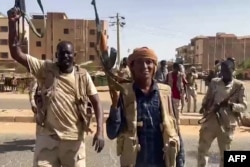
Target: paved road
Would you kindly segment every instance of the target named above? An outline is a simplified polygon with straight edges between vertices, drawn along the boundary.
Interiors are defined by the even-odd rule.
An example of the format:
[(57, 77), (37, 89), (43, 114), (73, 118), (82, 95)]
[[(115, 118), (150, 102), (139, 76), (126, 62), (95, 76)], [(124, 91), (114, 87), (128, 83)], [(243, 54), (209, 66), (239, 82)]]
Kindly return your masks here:
[[(30, 104), (28, 98), (26, 99), (5, 99), (0, 97), (0, 108), (3, 109), (16, 109), (25, 110), (30, 109)], [(102, 102), (104, 109), (105, 110), (109, 110), (110, 106), (110, 103), (106, 101), (102, 101)]]
[[(22, 109), (20, 110), (30, 109), (30, 103), (29, 105), (28, 95), (23, 98), (5, 98), (0, 92), (0, 108), (3, 109)], [(102, 95), (100, 97), (102, 101), (102, 97), (103, 98), (107, 98), (103, 101), (102, 102), (104, 108), (104, 110), (109, 110), (110, 106), (110, 104), (109, 100), (107, 100), (109, 97), (109, 93), (107, 93), (101, 92)], [(250, 82), (244, 82), (246, 87), (246, 93), (250, 92)], [(201, 102), (203, 96), (198, 96), (197, 110), (198, 109), (200, 108)], [(201, 92), (200, 87), (200, 81), (198, 81), (198, 92)], [(204, 87), (203, 85), (202, 92), (205, 92)], [(249, 103), (250, 105), (250, 100)], [(108, 97), (106, 97), (107, 95)], [(185, 110), (184, 111), (185, 113)]]
[[(34, 135), (26, 130), (28, 128), (24, 127), (26, 128), (22, 131), (15, 132), (12, 128), (11, 133), (1, 133), (0, 129), (0, 167), (27, 167), (31, 166), (33, 154), (31, 150), (32, 150), (34, 143)], [(96, 154), (90, 145), (91, 145), (92, 138), (88, 136), (86, 140), (87, 148), (87, 167), (118, 167), (118, 160), (115, 154), (115, 141), (111, 141), (106, 138), (106, 144), (105, 148), (101, 154)], [(189, 126), (187, 127), (181, 127), (184, 141), (185, 145), (186, 156), (186, 167), (195, 167), (196, 165), (197, 148), (198, 136), (198, 127)], [(239, 132), (235, 137), (235, 141), (233, 144), (232, 149), (239, 150), (250, 150), (249, 130), (248, 132)], [(219, 156), (216, 142), (214, 142), (210, 150), (210, 167), (218, 166)], [(9, 124), (8, 126), (4, 127), (11, 127)], [(21, 123), (18, 127), (21, 127)]]

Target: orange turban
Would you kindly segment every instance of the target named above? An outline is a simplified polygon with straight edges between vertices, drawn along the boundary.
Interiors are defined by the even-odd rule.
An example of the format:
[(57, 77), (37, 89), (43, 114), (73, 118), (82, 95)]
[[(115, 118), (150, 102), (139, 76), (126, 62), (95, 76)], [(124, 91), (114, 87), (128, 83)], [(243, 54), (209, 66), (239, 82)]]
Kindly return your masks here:
[(128, 66), (131, 67), (132, 62), (137, 59), (144, 58), (151, 59), (155, 64), (156, 66), (158, 62), (158, 59), (155, 52), (153, 50), (146, 47), (140, 47), (142, 48), (138, 48), (134, 49), (133, 53), (129, 55), (128, 60)]

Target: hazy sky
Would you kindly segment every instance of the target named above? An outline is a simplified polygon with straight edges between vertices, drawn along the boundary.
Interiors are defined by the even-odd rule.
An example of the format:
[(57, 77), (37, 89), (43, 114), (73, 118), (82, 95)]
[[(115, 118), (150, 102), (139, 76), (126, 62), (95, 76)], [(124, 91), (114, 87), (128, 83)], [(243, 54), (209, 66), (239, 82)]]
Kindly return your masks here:
[[(217, 32), (235, 33), (237, 35), (250, 35), (250, 0), (175, 0), (96, 0), (97, 6), (99, 12), (100, 18), (112, 21), (107, 17), (111, 16), (115, 16), (117, 12), (126, 18), (126, 26), (121, 31), (121, 56), (128, 56), (128, 49), (132, 50), (137, 47), (146, 46), (153, 48), (161, 59), (173, 59), (176, 53), (175, 48), (189, 43), (191, 38), (200, 35), (213, 35)], [(42, 0), (46, 12), (65, 12), (69, 18), (94, 19), (94, 11), (90, 0)], [(27, 10), (29, 14), (37, 13), (41, 13), (36, 0), (26, 0)], [(0, 11), (5, 14), (7, 10), (14, 5), (14, 0), (1, 0)], [(114, 46), (116, 49), (116, 36), (115, 27), (109, 27), (109, 33), (110, 37), (109, 46)]]

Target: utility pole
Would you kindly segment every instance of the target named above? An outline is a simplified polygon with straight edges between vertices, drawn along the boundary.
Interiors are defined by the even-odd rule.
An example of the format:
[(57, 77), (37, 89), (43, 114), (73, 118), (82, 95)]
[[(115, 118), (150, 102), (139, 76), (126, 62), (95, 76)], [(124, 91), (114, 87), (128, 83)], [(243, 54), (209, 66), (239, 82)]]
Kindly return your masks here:
[(217, 36), (215, 36), (215, 40), (214, 43), (215, 41), (214, 48), (214, 53), (213, 57), (213, 61), (214, 63), (216, 58), (217, 44)]
[(111, 23), (110, 26), (112, 26), (116, 25), (117, 35), (117, 56), (118, 58), (116, 64), (117, 62), (117, 68), (119, 67), (121, 59), (120, 50), (120, 27), (124, 28), (122, 27), (124, 27), (126, 23), (125, 22), (125, 17), (119, 15), (119, 13), (117, 13), (116, 16), (112, 16), (108, 18), (115, 19), (115, 21), (111, 22), (109, 23)]
[(244, 60), (245, 62), (246, 54), (246, 38), (244, 38)]

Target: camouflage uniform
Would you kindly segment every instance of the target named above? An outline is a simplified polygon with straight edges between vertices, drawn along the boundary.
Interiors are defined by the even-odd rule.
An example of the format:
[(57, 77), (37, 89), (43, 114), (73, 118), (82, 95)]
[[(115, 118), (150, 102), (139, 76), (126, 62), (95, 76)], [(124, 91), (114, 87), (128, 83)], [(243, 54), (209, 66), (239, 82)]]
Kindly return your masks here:
[[(239, 80), (233, 79), (231, 83), (226, 86), (225, 85), (221, 78), (214, 78), (211, 82), (208, 89), (207, 93), (204, 98), (202, 105), (205, 106), (211, 106), (206, 109), (206, 112), (212, 111), (214, 105), (219, 103), (232, 94), (236, 89), (236, 92), (232, 96), (229, 101), (233, 105), (228, 105), (220, 108), (218, 112), (221, 114), (220, 124), (216, 117), (216, 113), (214, 112), (210, 113), (208, 118), (206, 122), (204, 122), (201, 126), (199, 137), (198, 156), (198, 167), (203, 167), (207, 166), (208, 160), (208, 152), (211, 145), (214, 139), (217, 138), (218, 143), (221, 157), (220, 167), (224, 166), (223, 161), (224, 157), (223, 156), (224, 151), (230, 150), (231, 143), (233, 139), (233, 135), (238, 122), (236, 114), (239, 114), (247, 109), (247, 103), (245, 93), (245, 88)], [(223, 127), (224, 133), (222, 130)]]
[(186, 86), (187, 90), (187, 111), (190, 112), (191, 104), (191, 100), (193, 97), (193, 101), (194, 105), (193, 103), (194, 107), (193, 105), (193, 111), (196, 112), (196, 108), (197, 104), (196, 105), (197, 99), (197, 91), (196, 93), (197, 86), (195, 81), (198, 77), (198, 75), (195, 71), (194, 73), (195, 67), (191, 67), (190, 71), (188, 72), (186, 76), (187, 84)]

